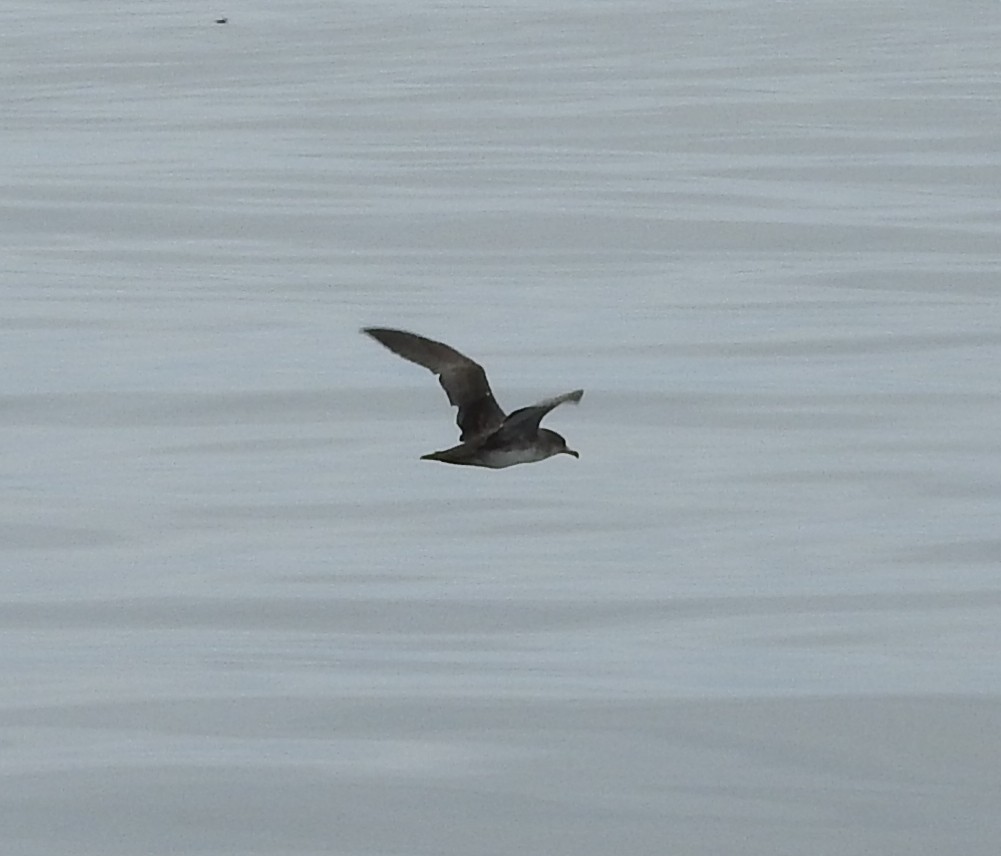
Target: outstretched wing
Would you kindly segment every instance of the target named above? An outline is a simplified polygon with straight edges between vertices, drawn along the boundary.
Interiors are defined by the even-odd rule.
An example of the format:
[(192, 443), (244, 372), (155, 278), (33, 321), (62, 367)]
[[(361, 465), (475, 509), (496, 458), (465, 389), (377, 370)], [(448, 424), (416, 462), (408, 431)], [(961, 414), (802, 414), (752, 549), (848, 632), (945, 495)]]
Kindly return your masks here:
[(583, 395), (583, 390), (580, 389), (544, 400), (538, 403), (512, 412), (503, 423), (502, 430), (508, 438), (519, 436), (533, 437), (538, 431), (542, 418), (556, 407), (565, 402), (579, 403)]
[(428, 369), (437, 376), (451, 404), (458, 407), (456, 421), (461, 433), (459, 439), (464, 441), (495, 430), (504, 422), (505, 414), (495, 401), (484, 370), (480, 365), (447, 345), (406, 331), (382, 328), (363, 328), (364, 332), (398, 355)]

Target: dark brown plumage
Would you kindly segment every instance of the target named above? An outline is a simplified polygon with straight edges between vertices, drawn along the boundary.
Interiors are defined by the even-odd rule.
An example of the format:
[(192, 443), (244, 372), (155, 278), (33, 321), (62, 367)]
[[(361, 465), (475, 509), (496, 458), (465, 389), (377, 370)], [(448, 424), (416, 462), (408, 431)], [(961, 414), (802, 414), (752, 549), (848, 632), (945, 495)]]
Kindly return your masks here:
[(580, 401), (584, 390), (576, 390), (515, 411), (507, 417), (494, 398), (484, 370), (479, 364), (447, 345), (406, 331), (383, 328), (363, 328), (364, 332), (398, 355), (425, 368), (436, 374), (452, 405), (458, 408), (456, 419), (460, 432), (460, 444), (450, 449), (426, 455), (422, 458), (449, 463), (499, 468), (542, 460), (553, 455), (563, 453), (578, 457), (578, 453), (567, 448), (564, 438), (555, 432), (540, 428), (541, 419), (560, 403)]

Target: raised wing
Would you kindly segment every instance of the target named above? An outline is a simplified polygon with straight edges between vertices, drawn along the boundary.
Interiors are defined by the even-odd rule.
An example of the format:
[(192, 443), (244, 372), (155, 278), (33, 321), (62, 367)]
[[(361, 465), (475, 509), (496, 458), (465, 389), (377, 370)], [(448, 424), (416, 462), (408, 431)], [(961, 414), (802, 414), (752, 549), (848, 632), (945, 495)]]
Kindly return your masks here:
[(538, 403), (512, 412), (505, 420), (502, 427), (504, 434), (508, 436), (519, 435), (534, 436), (539, 429), (540, 422), (551, 410), (563, 403), (568, 402), (578, 403), (583, 395), (583, 390), (579, 389), (544, 400)]
[(458, 407), (456, 421), (461, 433), (460, 440), (464, 441), (496, 430), (504, 422), (505, 414), (495, 401), (484, 370), (480, 365), (454, 349), (442, 343), (405, 331), (383, 328), (363, 328), (364, 332), (397, 355), (426, 368), (438, 376), (451, 404)]

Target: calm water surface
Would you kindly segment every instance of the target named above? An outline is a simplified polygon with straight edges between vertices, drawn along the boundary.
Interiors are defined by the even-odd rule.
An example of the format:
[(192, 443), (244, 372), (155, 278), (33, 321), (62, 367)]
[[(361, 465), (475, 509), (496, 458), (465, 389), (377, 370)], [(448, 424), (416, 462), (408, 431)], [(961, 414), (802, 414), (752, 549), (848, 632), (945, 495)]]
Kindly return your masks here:
[[(1001, 130), (996, 99), (1001, 10), (995, 4), (694, 2), (324, 3), (78, 2), (23, 0), (0, 11), (3, 126), (0, 303), (0, 484), (0, 835), (4, 854), (567, 854), (996, 854), (1001, 794), (1001, 391)], [(445, 339), (483, 362), (506, 409), (582, 385), (586, 397), (548, 420), (582, 455), (493, 473), (418, 461), (455, 438), (445, 399), (431, 377), (357, 334), (364, 323), (403, 327)]]

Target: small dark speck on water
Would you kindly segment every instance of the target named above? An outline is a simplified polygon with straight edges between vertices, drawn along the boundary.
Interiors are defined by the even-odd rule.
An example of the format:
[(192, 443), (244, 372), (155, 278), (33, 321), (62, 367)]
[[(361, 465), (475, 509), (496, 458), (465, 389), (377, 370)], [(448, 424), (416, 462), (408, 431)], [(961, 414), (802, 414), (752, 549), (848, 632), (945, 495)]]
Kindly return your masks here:
[(217, 24), (225, 24), (228, 22), (228, 18), (224, 17), (222, 17), (215, 20), (216, 25)]

